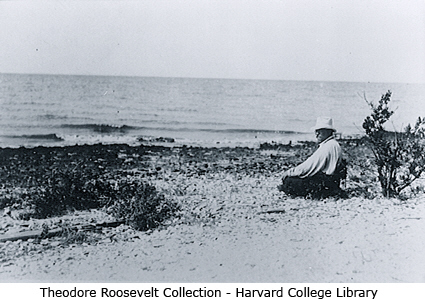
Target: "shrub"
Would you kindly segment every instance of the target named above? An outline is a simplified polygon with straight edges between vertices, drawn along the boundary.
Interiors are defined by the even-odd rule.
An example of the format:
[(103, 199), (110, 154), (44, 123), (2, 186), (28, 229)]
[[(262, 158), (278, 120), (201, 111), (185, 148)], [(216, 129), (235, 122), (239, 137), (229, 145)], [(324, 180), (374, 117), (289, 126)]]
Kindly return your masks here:
[(23, 206), (27, 203), (27, 199), (29, 194), (26, 190), (19, 188), (5, 188), (0, 190), (0, 209), (3, 209), (7, 207), (19, 208), (23, 208)]
[(28, 202), (34, 208), (34, 217), (39, 218), (44, 218), (63, 214), (70, 210), (81, 210), (102, 207), (109, 199), (112, 195), (112, 187), (109, 183), (100, 179), (94, 180), (88, 180), (87, 176), (83, 171), (75, 170), (62, 172), (57, 170), (49, 176), (44, 178), (38, 190), (30, 198)]
[(372, 111), (371, 115), (365, 118), (363, 125), (374, 155), (377, 168), (379, 181), (381, 186), (382, 192), (386, 197), (398, 196), (402, 190), (411, 185), (425, 170), (425, 155), (424, 132), (425, 119), (418, 118), (414, 127), (408, 125), (403, 132), (390, 132), (384, 129), (384, 125), (394, 113), (389, 107), (391, 92), (389, 91), (382, 96), (377, 105), (367, 101)]
[(152, 186), (146, 183), (127, 179), (127, 178), (113, 182), (97, 176), (93, 178), (91, 172), (83, 169), (76, 169), (65, 171), (56, 171), (49, 175), (46, 175), (39, 187), (28, 197), (27, 203), (32, 207), (33, 211), (32, 216), (36, 218), (43, 218), (61, 215), (69, 211), (76, 210), (83, 210), (96, 208), (107, 207), (108, 211), (117, 219), (124, 222), (138, 230), (146, 230), (154, 228), (170, 217), (174, 215), (178, 208), (176, 204), (168, 200)]
[(174, 215), (178, 208), (177, 204), (171, 201), (165, 199), (164, 195), (158, 193), (155, 187), (140, 181), (133, 181), (123, 180), (118, 182), (113, 203), (109, 208), (109, 210), (116, 219), (125, 221), (126, 224), (131, 226), (137, 230), (149, 230), (157, 227), (164, 221)]

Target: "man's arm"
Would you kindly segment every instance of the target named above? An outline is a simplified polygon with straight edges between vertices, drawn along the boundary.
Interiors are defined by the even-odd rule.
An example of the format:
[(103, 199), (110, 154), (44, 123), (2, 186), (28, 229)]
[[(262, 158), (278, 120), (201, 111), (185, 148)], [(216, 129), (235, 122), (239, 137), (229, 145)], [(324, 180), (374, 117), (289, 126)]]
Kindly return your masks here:
[(321, 171), (326, 165), (328, 161), (328, 153), (320, 148), (314, 152), (308, 159), (299, 165), (290, 169), (284, 172), (286, 177), (305, 177), (312, 176)]
[(290, 176), (299, 177), (305, 177), (312, 176), (319, 172), (325, 172), (330, 175), (334, 170), (339, 159), (341, 155), (341, 149), (338, 143), (334, 140), (330, 140), (324, 143), (304, 162), (299, 165), (284, 172), (283, 179)]

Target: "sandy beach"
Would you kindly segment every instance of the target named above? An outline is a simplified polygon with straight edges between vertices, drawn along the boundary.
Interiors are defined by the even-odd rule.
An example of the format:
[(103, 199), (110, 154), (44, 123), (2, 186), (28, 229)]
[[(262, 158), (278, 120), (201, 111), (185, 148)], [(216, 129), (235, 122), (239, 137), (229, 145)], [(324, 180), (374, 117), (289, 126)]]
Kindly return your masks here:
[[(421, 194), (409, 194), (406, 200), (388, 199), (381, 196), (374, 175), (371, 153), (358, 141), (341, 141), (345, 156), (349, 162), (348, 177), (343, 187), (347, 192), (346, 198), (309, 199), (289, 197), (277, 190), (280, 179), (279, 173), (284, 169), (300, 162), (314, 150), (314, 144), (284, 145), (269, 144), (256, 148), (215, 148), (109, 145), (38, 148), (1, 149), (2, 198), (9, 193), (24, 190), (23, 182), (52, 168), (90, 168), (102, 171), (102, 175), (111, 178), (125, 177), (149, 182), (167, 197), (179, 203), (181, 209), (178, 215), (159, 228), (145, 232), (137, 231), (126, 225), (89, 232), (91, 239), (82, 243), (65, 243), (60, 236), (38, 240), (0, 242), (0, 282), (336, 282), (425, 282), (425, 258), (422, 253), (425, 248), (424, 229), (425, 197)], [(4, 212), (0, 224), (0, 234), (5, 235), (31, 229), (39, 229), (46, 223), (51, 229), (64, 222), (74, 225), (115, 221), (102, 209), (71, 212), (67, 215), (43, 219), (21, 220), (13, 208)]]

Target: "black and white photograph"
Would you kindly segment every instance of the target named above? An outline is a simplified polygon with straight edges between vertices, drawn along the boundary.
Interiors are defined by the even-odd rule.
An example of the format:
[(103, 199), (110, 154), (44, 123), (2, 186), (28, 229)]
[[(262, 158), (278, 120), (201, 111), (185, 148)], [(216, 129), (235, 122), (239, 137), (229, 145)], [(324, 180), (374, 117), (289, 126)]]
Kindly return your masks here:
[[(338, 0), (255, 0), (25, 1), (0, 1), (0, 283), (393, 283), (425, 283), (425, 2), (421, 0)], [(197, 291), (181, 288), (164, 297), (219, 297), (204, 284)], [(347, 284), (337, 297), (378, 298), (376, 290), (351, 290)], [(289, 291), (289, 297), (315, 297), (307, 286), (301, 291)], [(237, 297), (256, 296), (244, 289)]]

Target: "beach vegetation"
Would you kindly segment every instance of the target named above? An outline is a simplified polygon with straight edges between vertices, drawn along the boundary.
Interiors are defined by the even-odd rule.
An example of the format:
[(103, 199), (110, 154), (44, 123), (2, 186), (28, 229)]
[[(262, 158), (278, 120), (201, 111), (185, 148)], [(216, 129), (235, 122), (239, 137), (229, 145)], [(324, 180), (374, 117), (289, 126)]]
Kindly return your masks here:
[(65, 222), (64, 222), (60, 224), (60, 227), (62, 231), (60, 235), (61, 243), (62, 245), (81, 244), (85, 243), (90, 244), (92, 244), (98, 242), (99, 238), (90, 233), (71, 226), (71, 225)]
[[(83, 168), (75, 168), (70, 170), (62, 171), (56, 170), (49, 174), (45, 174), (37, 188), (32, 188), (30, 193), (25, 193), (25, 206), (32, 207), (29, 211), (30, 217), (41, 219), (50, 217), (59, 216), (75, 211), (94, 209), (104, 209), (115, 218), (129, 225), (138, 230), (154, 229), (167, 219), (174, 215), (178, 208), (176, 204), (157, 191), (155, 187), (146, 182), (125, 177), (119, 177), (112, 179), (100, 176), (93, 176), (92, 172)], [(68, 236), (77, 237), (84, 236), (79, 232), (68, 232)]]
[(387, 197), (397, 197), (406, 188), (412, 185), (414, 181), (421, 177), (425, 170), (425, 118), (418, 118), (414, 126), (408, 125), (401, 131), (390, 131), (385, 128), (385, 124), (389, 121), (394, 112), (389, 106), (391, 98), (391, 90), (381, 96), (377, 105), (365, 99), (371, 109), (371, 114), (364, 119), (363, 126), (375, 158), (375, 162), (377, 169), (378, 177), (383, 195)]
[(139, 180), (122, 180), (117, 183), (117, 187), (115, 193), (114, 200), (108, 208), (108, 212), (112, 214), (117, 220), (121, 220), (135, 229), (144, 231), (158, 227), (160, 225), (166, 220), (174, 216), (178, 209), (178, 205), (174, 202), (167, 200), (163, 194), (158, 192), (154, 186)]
[(90, 175), (78, 169), (64, 171), (55, 170), (49, 175), (44, 176), (43, 180), (40, 184), (38, 189), (27, 199), (28, 203), (33, 209), (33, 217), (38, 218), (43, 218), (61, 215), (74, 210), (83, 210), (103, 207), (109, 200), (112, 194), (112, 186), (106, 181), (98, 179), (89, 179)]

